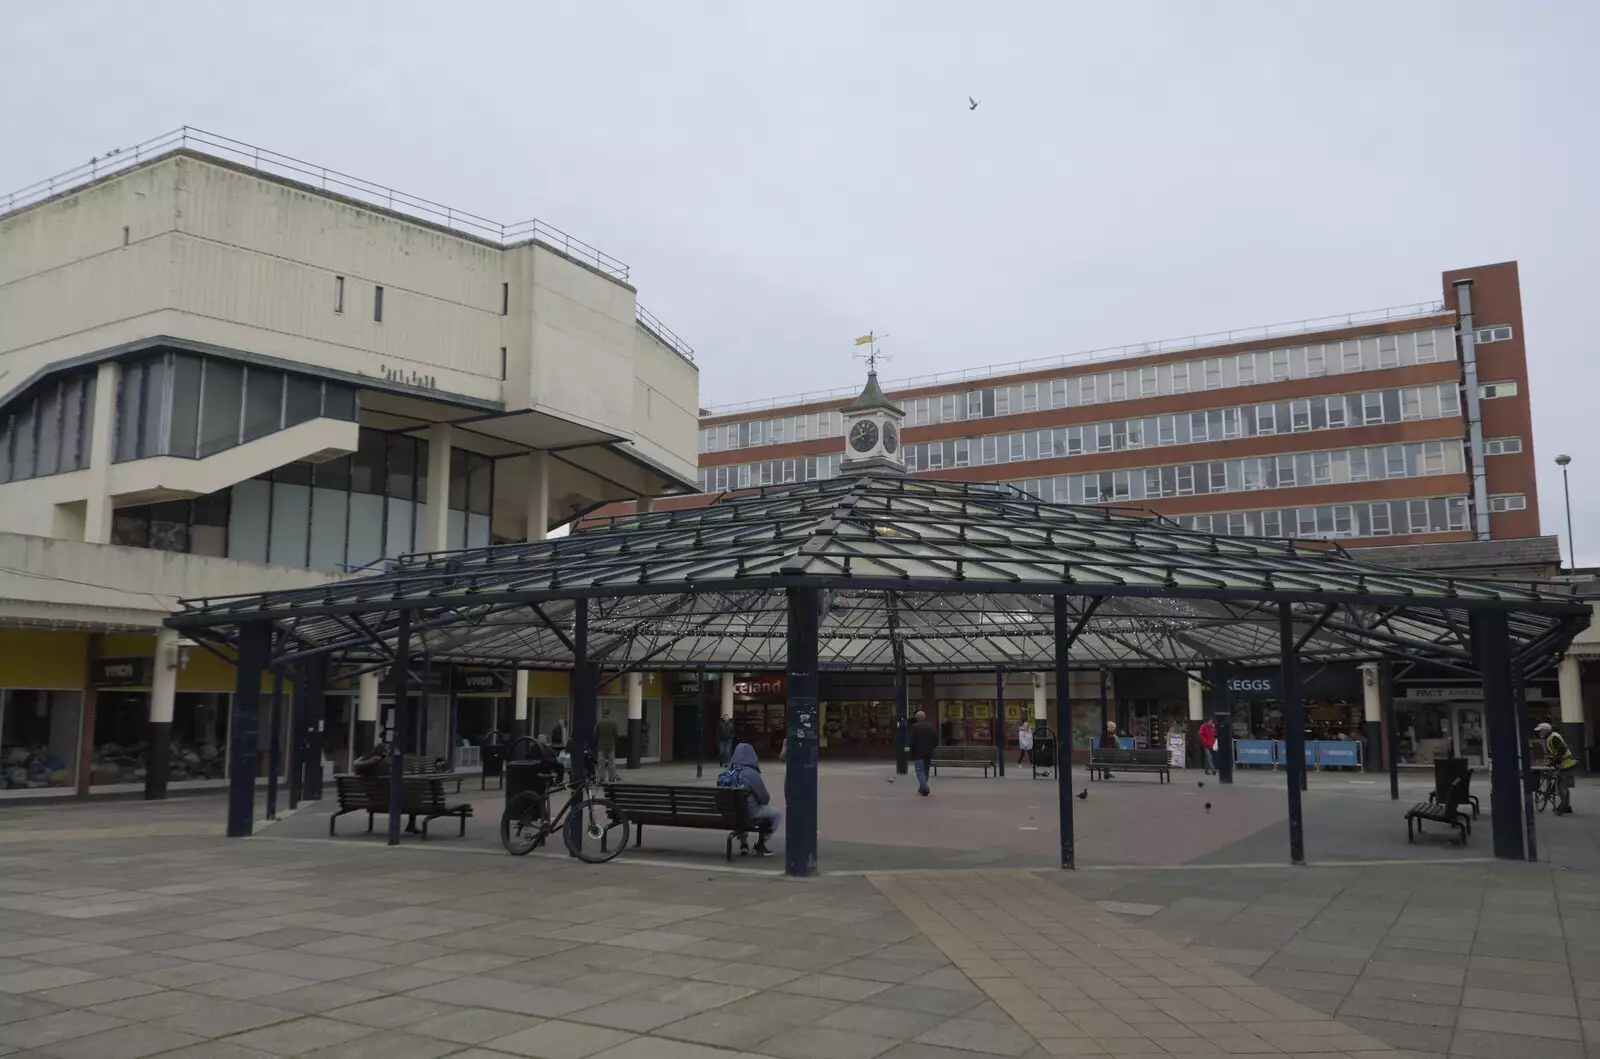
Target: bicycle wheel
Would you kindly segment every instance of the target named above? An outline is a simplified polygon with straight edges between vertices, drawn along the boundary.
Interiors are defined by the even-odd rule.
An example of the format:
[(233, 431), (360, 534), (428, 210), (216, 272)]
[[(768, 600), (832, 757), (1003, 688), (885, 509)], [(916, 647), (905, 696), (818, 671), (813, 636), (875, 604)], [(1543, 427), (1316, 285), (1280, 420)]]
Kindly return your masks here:
[(525, 855), (542, 843), (546, 833), (544, 829), (548, 816), (546, 798), (532, 791), (524, 791), (513, 798), (507, 805), (503, 813), (501, 823), (501, 839), (503, 847), (511, 854), (517, 856)]
[(623, 812), (602, 796), (589, 794), (571, 807), (571, 813), (578, 820), (578, 829), (575, 837), (571, 816), (566, 820), (563, 832), (567, 847), (574, 856), (587, 863), (604, 863), (617, 857), (627, 845), (628, 828)]

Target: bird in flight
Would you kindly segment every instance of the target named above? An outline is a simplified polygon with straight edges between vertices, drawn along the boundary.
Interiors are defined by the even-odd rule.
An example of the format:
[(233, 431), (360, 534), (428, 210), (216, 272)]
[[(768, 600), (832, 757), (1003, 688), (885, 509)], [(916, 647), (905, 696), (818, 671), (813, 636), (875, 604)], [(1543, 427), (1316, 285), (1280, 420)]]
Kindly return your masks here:
[(969, 110), (976, 110), (981, 101), (975, 99), (969, 95)]

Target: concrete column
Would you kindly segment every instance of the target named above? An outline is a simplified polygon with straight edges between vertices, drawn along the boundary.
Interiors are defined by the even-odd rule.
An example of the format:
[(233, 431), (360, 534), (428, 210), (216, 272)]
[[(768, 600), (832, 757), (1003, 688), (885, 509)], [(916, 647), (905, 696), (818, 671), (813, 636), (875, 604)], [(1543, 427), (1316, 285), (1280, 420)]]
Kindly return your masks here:
[(537, 450), (529, 454), (530, 472), (528, 476), (527, 521), (526, 540), (531, 541), (545, 540), (548, 531), (549, 515), (549, 456), (547, 452)]
[(1033, 714), (1036, 727), (1048, 720), (1047, 693), (1046, 675), (1042, 673), (1034, 673), (1033, 678), (1032, 696)]
[(424, 551), (440, 551), (448, 548), (449, 497), (452, 439), (452, 426), (441, 423), (430, 426), (428, 434), (428, 474), (424, 513), (422, 544)]
[(1363, 693), (1363, 717), (1365, 736), (1362, 752), (1364, 757), (1364, 771), (1379, 771), (1382, 767), (1382, 719), (1383, 715), (1382, 692), (1378, 663), (1364, 663), (1359, 666)]
[(513, 740), (530, 734), (530, 690), (530, 673), (526, 670), (516, 670), (515, 675), (514, 698), (514, 718), (511, 736)]
[(111, 538), (113, 511), (112, 499), (108, 493), (108, 483), (115, 450), (116, 406), (121, 373), (120, 363), (108, 360), (99, 365), (96, 381), (91, 433), (87, 499), (85, 511), (84, 540), (90, 543), (109, 543)]
[(652, 512), (653, 498), (649, 496), (640, 496), (636, 503), (636, 513), (641, 514)]
[(626, 766), (630, 769), (636, 769), (640, 766), (642, 733), (643, 701), (643, 674), (633, 671), (627, 675), (627, 732), (629, 740), (629, 749)]
[(725, 672), (721, 676), (721, 696), (720, 715), (722, 719), (731, 720), (733, 716), (734, 690), (734, 674)]
[(357, 709), (354, 745), (351, 749), (352, 758), (366, 755), (377, 742), (377, 727), (379, 716), (380, 675), (374, 672), (360, 675), (358, 683)]
[(1570, 655), (1562, 657), (1558, 669), (1560, 716), (1562, 734), (1582, 770), (1587, 771), (1588, 759), (1582, 691), (1581, 664), (1577, 658)]
[(144, 797), (149, 801), (166, 798), (170, 769), (170, 741), (180, 654), (178, 632), (164, 627), (157, 631), (152, 669), (149, 718), (147, 737), (148, 748)]

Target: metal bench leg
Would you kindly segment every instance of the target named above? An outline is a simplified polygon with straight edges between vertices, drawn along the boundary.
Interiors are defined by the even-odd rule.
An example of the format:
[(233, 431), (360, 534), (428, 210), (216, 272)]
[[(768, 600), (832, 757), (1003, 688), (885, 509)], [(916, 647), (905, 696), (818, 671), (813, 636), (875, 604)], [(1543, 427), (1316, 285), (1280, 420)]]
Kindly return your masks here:
[(464, 812), (459, 815), (459, 832), (458, 837), (464, 837), (465, 833), (465, 822), (468, 815)]
[(368, 810), (369, 821), (367, 831), (369, 834), (373, 832), (374, 818), (374, 813), (372, 810)]
[(1414, 818), (1409, 815), (1406, 818), (1408, 833), (1408, 843), (1412, 843), (1414, 840), (1414, 828), (1413, 830)]
[(642, 843), (642, 823), (636, 823), (636, 828), (634, 848), (639, 849)]

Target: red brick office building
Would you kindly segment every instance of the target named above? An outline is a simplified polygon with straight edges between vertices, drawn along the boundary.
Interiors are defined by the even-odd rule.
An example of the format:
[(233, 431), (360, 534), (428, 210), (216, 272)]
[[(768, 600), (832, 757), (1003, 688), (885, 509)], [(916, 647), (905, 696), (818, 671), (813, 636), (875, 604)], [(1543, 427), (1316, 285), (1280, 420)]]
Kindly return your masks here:
[[(1517, 264), (1508, 262), (1444, 272), (1438, 302), (1283, 326), (965, 371), (884, 386), (907, 413), (903, 441), (910, 473), (955, 480), (1009, 482), (1054, 502), (1121, 504), (1142, 507), (1202, 530), (1225, 534), (1331, 538), (1362, 545), (1524, 538), (1539, 534), (1526, 354)], [(827, 394), (711, 409), (702, 416), (699, 465), (702, 489), (709, 494), (834, 475), (842, 449), (838, 409), (856, 396), (858, 385)]]

